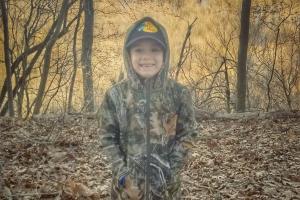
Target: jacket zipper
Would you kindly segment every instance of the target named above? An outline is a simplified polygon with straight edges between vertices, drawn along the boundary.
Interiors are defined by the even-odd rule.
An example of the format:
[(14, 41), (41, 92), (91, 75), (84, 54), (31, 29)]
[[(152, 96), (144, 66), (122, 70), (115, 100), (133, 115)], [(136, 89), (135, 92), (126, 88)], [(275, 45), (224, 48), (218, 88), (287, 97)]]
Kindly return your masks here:
[(145, 83), (146, 90), (145, 93), (146, 100), (145, 111), (146, 131), (146, 157), (146, 167), (145, 188), (145, 199), (148, 200), (150, 199), (149, 194), (150, 196), (150, 173), (149, 175), (150, 167), (150, 158), (151, 154), (150, 143), (150, 107), (151, 95), (151, 91), (150, 80), (146, 80)]

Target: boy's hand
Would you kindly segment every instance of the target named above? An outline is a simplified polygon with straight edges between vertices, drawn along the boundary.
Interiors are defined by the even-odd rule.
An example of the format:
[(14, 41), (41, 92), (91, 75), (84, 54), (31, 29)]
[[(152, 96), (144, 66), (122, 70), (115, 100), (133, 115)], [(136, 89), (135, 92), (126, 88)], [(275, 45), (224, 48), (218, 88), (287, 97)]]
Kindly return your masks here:
[(132, 179), (131, 181), (130, 177), (126, 177), (124, 190), (127, 194), (130, 200), (141, 200), (143, 196), (143, 192), (137, 187), (132, 184)]

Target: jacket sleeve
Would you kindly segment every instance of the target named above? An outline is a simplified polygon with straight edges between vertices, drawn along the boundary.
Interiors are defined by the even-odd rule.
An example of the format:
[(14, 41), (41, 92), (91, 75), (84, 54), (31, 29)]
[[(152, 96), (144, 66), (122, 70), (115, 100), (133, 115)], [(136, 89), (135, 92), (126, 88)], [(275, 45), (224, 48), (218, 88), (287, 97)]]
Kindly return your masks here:
[(174, 139), (171, 143), (171, 151), (169, 156), (169, 160), (171, 169), (174, 173), (178, 173), (183, 166), (187, 159), (189, 150), (194, 146), (192, 142), (197, 135), (197, 128), (196, 124), (194, 108), (192, 102), (192, 98), (190, 92), (185, 86), (180, 93), (179, 107), (176, 128), (176, 134)]
[(99, 127), (101, 144), (103, 148), (104, 152), (108, 158), (109, 163), (111, 166), (114, 179), (113, 181), (117, 181), (122, 176), (127, 174), (128, 170), (125, 164), (125, 151), (121, 148), (120, 139), (120, 129), (119, 122), (116, 111), (116, 107), (108, 90), (106, 93), (99, 110), (98, 113)]

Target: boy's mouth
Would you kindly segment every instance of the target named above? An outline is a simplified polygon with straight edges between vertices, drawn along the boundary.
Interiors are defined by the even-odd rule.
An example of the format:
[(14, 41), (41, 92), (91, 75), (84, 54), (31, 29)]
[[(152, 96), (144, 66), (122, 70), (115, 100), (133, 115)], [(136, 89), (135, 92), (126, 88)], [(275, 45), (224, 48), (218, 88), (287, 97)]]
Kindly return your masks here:
[(140, 64), (139, 66), (142, 68), (149, 68), (154, 67), (154, 64)]

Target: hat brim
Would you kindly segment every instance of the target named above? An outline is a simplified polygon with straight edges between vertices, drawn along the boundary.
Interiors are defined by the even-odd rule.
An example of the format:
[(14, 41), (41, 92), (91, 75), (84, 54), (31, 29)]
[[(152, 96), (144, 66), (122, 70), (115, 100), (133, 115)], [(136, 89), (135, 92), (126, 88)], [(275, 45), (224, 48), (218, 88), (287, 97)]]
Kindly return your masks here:
[(166, 45), (160, 40), (153, 36), (147, 35), (142, 35), (144, 36), (140, 36), (133, 39), (129, 42), (126, 44), (126, 48), (129, 48), (130, 47), (135, 43), (140, 40), (145, 39), (151, 39), (155, 41), (165, 49), (166, 47)]

